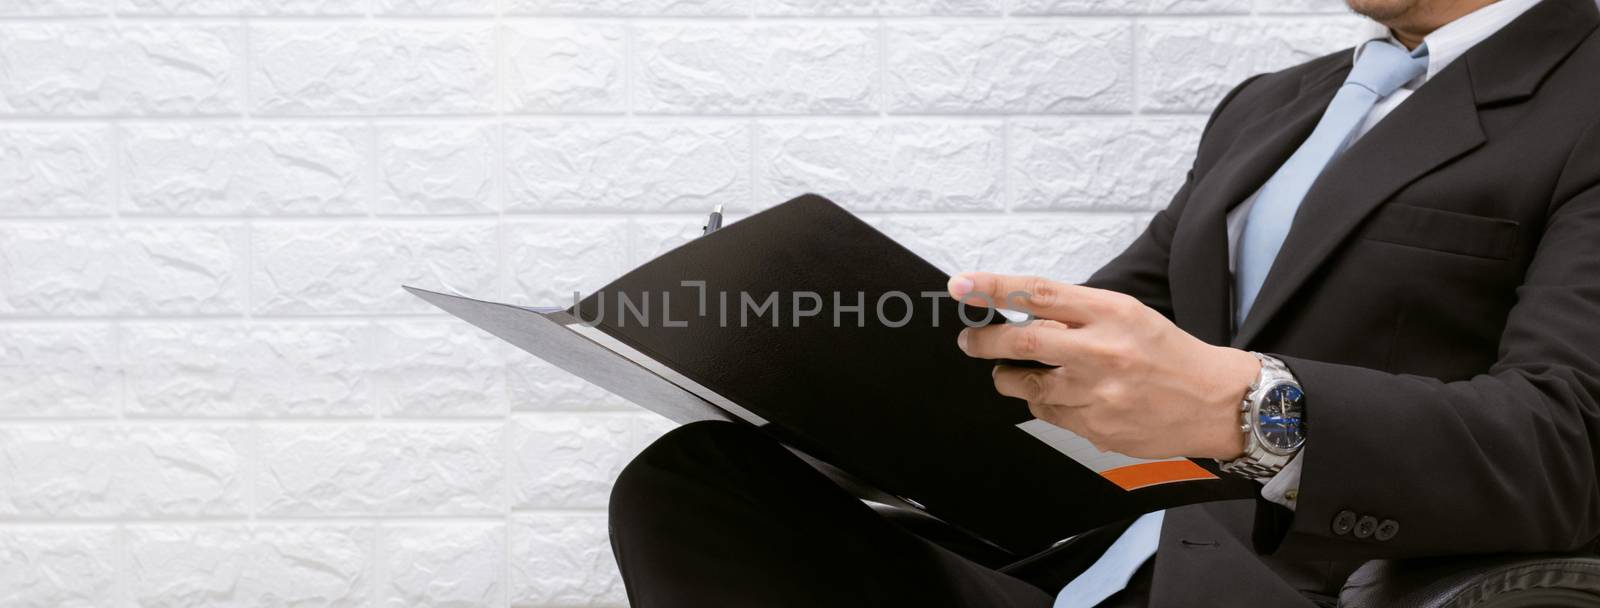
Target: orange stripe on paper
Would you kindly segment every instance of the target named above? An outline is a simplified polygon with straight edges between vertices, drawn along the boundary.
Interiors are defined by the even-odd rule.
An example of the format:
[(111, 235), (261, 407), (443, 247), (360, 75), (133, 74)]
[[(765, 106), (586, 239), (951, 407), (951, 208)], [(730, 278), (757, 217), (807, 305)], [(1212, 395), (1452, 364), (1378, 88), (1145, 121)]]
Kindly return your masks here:
[(1160, 484), (1183, 481), (1211, 479), (1216, 479), (1215, 475), (1189, 460), (1172, 460), (1135, 464), (1107, 470), (1099, 473), (1105, 478), (1125, 490), (1134, 490)]

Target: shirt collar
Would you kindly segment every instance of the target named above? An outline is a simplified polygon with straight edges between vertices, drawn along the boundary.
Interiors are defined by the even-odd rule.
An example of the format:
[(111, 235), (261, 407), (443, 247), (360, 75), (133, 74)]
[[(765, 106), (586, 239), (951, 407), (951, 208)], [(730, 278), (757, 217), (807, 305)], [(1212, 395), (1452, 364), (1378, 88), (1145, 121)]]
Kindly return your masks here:
[[(1426, 54), (1428, 59), (1427, 70), (1422, 78), (1424, 82), (1433, 77), (1473, 47), (1494, 34), (1542, 0), (1499, 0), (1447, 24), (1425, 37), (1423, 44), (1414, 51), (1414, 55)], [(1385, 40), (1400, 45), (1387, 28), (1373, 21), (1367, 21), (1367, 26), (1355, 50), (1355, 59), (1359, 60), (1365, 43), (1374, 40)]]

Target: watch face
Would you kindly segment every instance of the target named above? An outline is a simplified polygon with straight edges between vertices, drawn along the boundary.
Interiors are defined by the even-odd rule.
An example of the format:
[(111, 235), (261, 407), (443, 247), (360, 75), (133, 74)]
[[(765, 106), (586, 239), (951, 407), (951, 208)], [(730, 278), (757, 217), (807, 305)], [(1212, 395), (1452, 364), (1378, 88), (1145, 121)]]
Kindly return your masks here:
[(1305, 442), (1305, 431), (1303, 421), (1304, 397), (1300, 389), (1292, 384), (1280, 384), (1268, 390), (1257, 411), (1256, 431), (1259, 439), (1272, 453), (1287, 454), (1297, 449)]

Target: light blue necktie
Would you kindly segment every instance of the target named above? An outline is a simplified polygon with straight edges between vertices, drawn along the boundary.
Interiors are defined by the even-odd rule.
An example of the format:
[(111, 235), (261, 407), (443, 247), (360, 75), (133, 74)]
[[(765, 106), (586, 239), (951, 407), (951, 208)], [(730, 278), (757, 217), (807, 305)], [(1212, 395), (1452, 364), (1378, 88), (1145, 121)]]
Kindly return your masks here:
[(1092, 608), (1126, 587), (1138, 568), (1156, 552), (1165, 511), (1157, 511), (1141, 516), (1114, 542), (1098, 560), (1065, 587), (1057, 596), (1052, 608)]
[(1317, 178), (1353, 137), (1376, 103), (1425, 73), (1427, 65), (1426, 45), (1411, 53), (1390, 42), (1378, 40), (1367, 43), (1351, 71), (1310, 136), (1262, 187), (1248, 213), (1239, 244), (1236, 277), (1236, 327), (1241, 325), (1255, 301), (1273, 263), (1283, 245), (1299, 206)]

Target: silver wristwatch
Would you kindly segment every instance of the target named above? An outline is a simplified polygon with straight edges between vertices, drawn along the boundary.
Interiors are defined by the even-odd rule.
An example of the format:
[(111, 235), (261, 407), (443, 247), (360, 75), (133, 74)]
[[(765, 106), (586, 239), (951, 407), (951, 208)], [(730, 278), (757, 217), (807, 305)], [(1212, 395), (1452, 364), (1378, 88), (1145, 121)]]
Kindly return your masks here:
[(1240, 410), (1241, 430), (1245, 435), (1246, 443), (1243, 455), (1236, 459), (1219, 463), (1222, 472), (1253, 479), (1266, 479), (1274, 476), (1299, 452), (1305, 441), (1305, 397), (1300, 385), (1283, 362), (1273, 357), (1251, 352), (1261, 363), (1261, 371), (1241, 402)]

